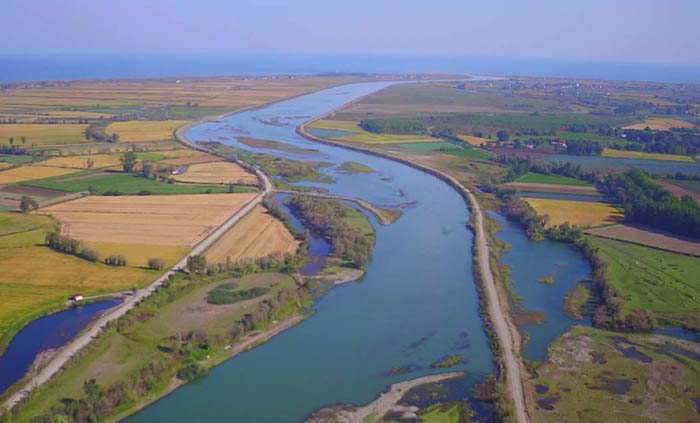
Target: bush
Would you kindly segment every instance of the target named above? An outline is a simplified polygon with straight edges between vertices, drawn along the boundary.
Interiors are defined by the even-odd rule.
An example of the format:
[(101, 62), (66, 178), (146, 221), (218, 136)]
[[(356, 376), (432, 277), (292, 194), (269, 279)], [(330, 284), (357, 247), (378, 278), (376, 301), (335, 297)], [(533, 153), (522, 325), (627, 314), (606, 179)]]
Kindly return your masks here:
[(113, 266), (126, 266), (127, 264), (127, 260), (125, 256), (120, 254), (116, 254), (118, 255), (111, 255), (105, 258), (104, 261), (105, 264)]
[(95, 250), (88, 248), (82, 248), (82, 249), (78, 255), (79, 257), (92, 262), (95, 262), (99, 260), (99, 253)]
[(39, 207), (37, 201), (32, 198), (28, 196), (24, 196), (21, 198), (20, 207), (20, 211), (23, 213), (28, 213), (32, 211), (37, 210)]
[(249, 289), (236, 291), (237, 287), (236, 283), (226, 283), (217, 287), (210, 292), (207, 297), (207, 302), (211, 304), (218, 305), (230, 304), (258, 297), (267, 294), (270, 290), (269, 288), (261, 287), (256, 287)]
[(176, 376), (179, 380), (187, 381), (192, 380), (204, 374), (205, 370), (201, 368), (197, 363), (193, 363), (177, 371)]
[(148, 268), (152, 270), (161, 270), (165, 267), (165, 262), (162, 258), (154, 257), (155, 258), (150, 258), (148, 261)]
[(124, 194), (122, 192), (118, 190), (113, 190), (111, 189), (106, 191), (101, 195), (108, 196), (120, 196)]

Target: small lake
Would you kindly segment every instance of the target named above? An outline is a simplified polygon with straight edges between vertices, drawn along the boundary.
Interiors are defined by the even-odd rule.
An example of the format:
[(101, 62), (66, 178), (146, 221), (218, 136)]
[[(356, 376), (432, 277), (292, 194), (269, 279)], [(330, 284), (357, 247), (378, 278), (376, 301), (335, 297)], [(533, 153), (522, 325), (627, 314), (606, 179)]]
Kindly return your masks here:
[(4, 354), (0, 358), (0, 392), (4, 392), (9, 387), (24, 376), (37, 355), (42, 351), (61, 347), (73, 338), (103, 311), (120, 304), (120, 300), (107, 300), (70, 308), (66, 310), (33, 321), (26, 326), (13, 338)]
[[(510, 244), (510, 249), (501, 257), (500, 264), (511, 266), (512, 272), (511, 278), (513, 290), (520, 299), (519, 303), (525, 311), (542, 313), (547, 320), (541, 324), (532, 324), (521, 328), (521, 332), (527, 333), (531, 339), (523, 346), (522, 355), (526, 359), (539, 361), (545, 358), (548, 344), (558, 336), (564, 333), (571, 325), (585, 323), (581, 321), (576, 321), (568, 317), (564, 310), (564, 299), (569, 290), (580, 280), (590, 276), (591, 269), (587, 260), (574, 246), (560, 242), (531, 240), (518, 224), (497, 213), (489, 212), (491, 216), (497, 220), (501, 227), (500, 231), (496, 234), (497, 238)], [(554, 283), (550, 285), (537, 281), (548, 276), (553, 277)]]
[(590, 169), (613, 170), (622, 170), (632, 168), (638, 168), (652, 174), (662, 174), (679, 172), (696, 175), (700, 174), (700, 163), (638, 159), (615, 158), (595, 156), (579, 156), (555, 154), (543, 157), (542, 160), (549, 162), (567, 162), (577, 164), (584, 168)]

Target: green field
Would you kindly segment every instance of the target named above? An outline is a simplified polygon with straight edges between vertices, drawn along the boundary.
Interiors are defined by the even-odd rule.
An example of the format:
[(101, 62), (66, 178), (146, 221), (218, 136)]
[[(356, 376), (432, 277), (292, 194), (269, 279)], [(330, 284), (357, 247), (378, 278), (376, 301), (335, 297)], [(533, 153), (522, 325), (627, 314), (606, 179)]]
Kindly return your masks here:
[[(155, 195), (197, 194), (210, 193), (224, 193), (229, 192), (228, 186), (214, 185), (203, 185), (173, 184), (147, 179), (136, 174), (114, 173), (91, 171), (84, 171), (56, 177), (23, 182), (18, 185), (37, 187), (67, 192), (79, 192), (88, 191), (91, 186), (95, 189), (96, 193), (101, 195), (110, 191), (117, 191), (125, 195), (132, 195), (146, 192)], [(250, 187), (235, 187), (235, 192), (250, 192)], [(82, 178), (66, 181), (66, 179), (80, 177)]]
[(638, 309), (650, 311), (661, 323), (673, 326), (684, 325), (691, 328), (700, 329), (700, 285), (697, 280), (700, 273), (700, 258), (677, 254), (613, 240), (594, 237), (587, 237), (592, 245), (597, 248), (604, 261), (608, 264), (608, 273), (611, 281), (625, 299), (622, 313), (627, 313)]
[(578, 186), (594, 186), (587, 182), (583, 181), (573, 178), (563, 176), (555, 175), (548, 175), (530, 172), (513, 181), (516, 182), (528, 183), (547, 184), (565, 185)]
[(651, 422), (684, 422), (697, 421), (696, 399), (700, 394), (700, 362), (697, 357), (697, 344), (659, 335), (632, 335), (580, 326), (576, 326), (549, 345), (547, 359), (524, 384), (538, 405), (534, 409), (533, 421), (548, 423), (571, 422), (605, 422), (628, 423)]
[(491, 157), (488, 153), (472, 148), (465, 148), (446, 141), (439, 141), (441, 142), (419, 143), (411, 143), (399, 144), (399, 146), (404, 148), (422, 151), (426, 151), (435, 152), (452, 155), (459, 157), (470, 159), (480, 159), (485, 160)]
[(15, 165), (19, 165), (37, 160), (33, 156), (27, 155), (0, 155), (0, 162), (10, 163)]

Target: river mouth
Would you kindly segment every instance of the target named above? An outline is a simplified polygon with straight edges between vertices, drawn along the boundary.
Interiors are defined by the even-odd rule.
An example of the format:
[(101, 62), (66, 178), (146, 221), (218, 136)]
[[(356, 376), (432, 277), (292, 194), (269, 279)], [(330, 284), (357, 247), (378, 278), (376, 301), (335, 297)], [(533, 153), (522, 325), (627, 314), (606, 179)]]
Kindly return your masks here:
[[(171, 421), (188, 422), (193, 420), (274, 422), (299, 421), (326, 405), (341, 403), (363, 404), (372, 401), (392, 383), (445, 371), (465, 371), (464, 393), (495, 369), (478, 310), (478, 296), (472, 274), (472, 233), (465, 227), (470, 215), (463, 199), (449, 186), (435, 177), (396, 162), (358, 152), (309, 141), (296, 134), (296, 127), (312, 116), (318, 116), (391, 84), (383, 82), (357, 84), (328, 89), (194, 127), (185, 134), (190, 141), (215, 140), (251, 151), (258, 150), (235, 140), (236, 134), (288, 144), (296, 149), (318, 150), (309, 155), (281, 150), (266, 150), (262, 152), (296, 160), (328, 162), (333, 164), (320, 170), (334, 182), (303, 184), (327, 189), (330, 194), (361, 199), (376, 205), (412, 204), (395, 223), (389, 226), (374, 225), (376, 232), (376, 244), (362, 281), (333, 289), (316, 303), (314, 316), (256, 348), (213, 369), (206, 378), (195, 385), (187, 385), (127, 420), (131, 422)], [(466, 359), (448, 369), (433, 369), (431, 364), (450, 354), (463, 355)], [(370, 174), (336, 171), (345, 162), (359, 163), (376, 171)], [(410, 363), (412, 372), (394, 374), (390, 369)]]

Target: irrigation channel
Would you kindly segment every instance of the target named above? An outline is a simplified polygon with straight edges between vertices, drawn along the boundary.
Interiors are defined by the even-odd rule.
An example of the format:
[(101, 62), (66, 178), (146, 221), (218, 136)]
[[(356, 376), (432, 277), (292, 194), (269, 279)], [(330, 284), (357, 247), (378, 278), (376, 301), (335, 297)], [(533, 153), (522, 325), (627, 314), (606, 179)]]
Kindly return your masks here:
[[(388, 226), (380, 226), (371, 218), (377, 232), (377, 241), (364, 277), (357, 282), (336, 287), (316, 303), (313, 316), (258, 347), (216, 367), (203, 380), (186, 385), (125, 421), (135, 423), (161, 421), (176, 422), (207, 421), (292, 422), (302, 421), (317, 409), (336, 403), (366, 404), (374, 399), (392, 383), (441, 372), (430, 365), (450, 354), (463, 355), (465, 361), (443, 372), (466, 371), (468, 376), (450, 384), (454, 397), (470, 397), (470, 388), (494, 370), (490, 351), (478, 312), (478, 297), (472, 273), (472, 233), (466, 228), (469, 212), (462, 198), (450, 186), (433, 176), (397, 162), (355, 151), (309, 141), (295, 133), (296, 126), (391, 84), (387, 81), (335, 87), (192, 127), (185, 134), (190, 141), (216, 141), (243, 149), (280, 156), (295, 160), (328, 162), (333, 165), (321, 169), (333, 182), (302, 184), (326, 188), (330, 194), (361, 199), (381, 208), (411, 203), (398, 221)], [(237, 141), (236, 136), (278, 141), (293, 146), (293, 152), (250, 147)], [(373, 173), (348, 174), (336, 169), (345, 162), (356, 162), (374, 169)], [(406, 366), (411, 372), (398, 375), (390, 373), (394, 366)], [(549, 342), (543, 336), (530, 342)], [(473, 403), (480, 413), (489, 413)], [(298, 149), (314, 150), (306, 154)]]

